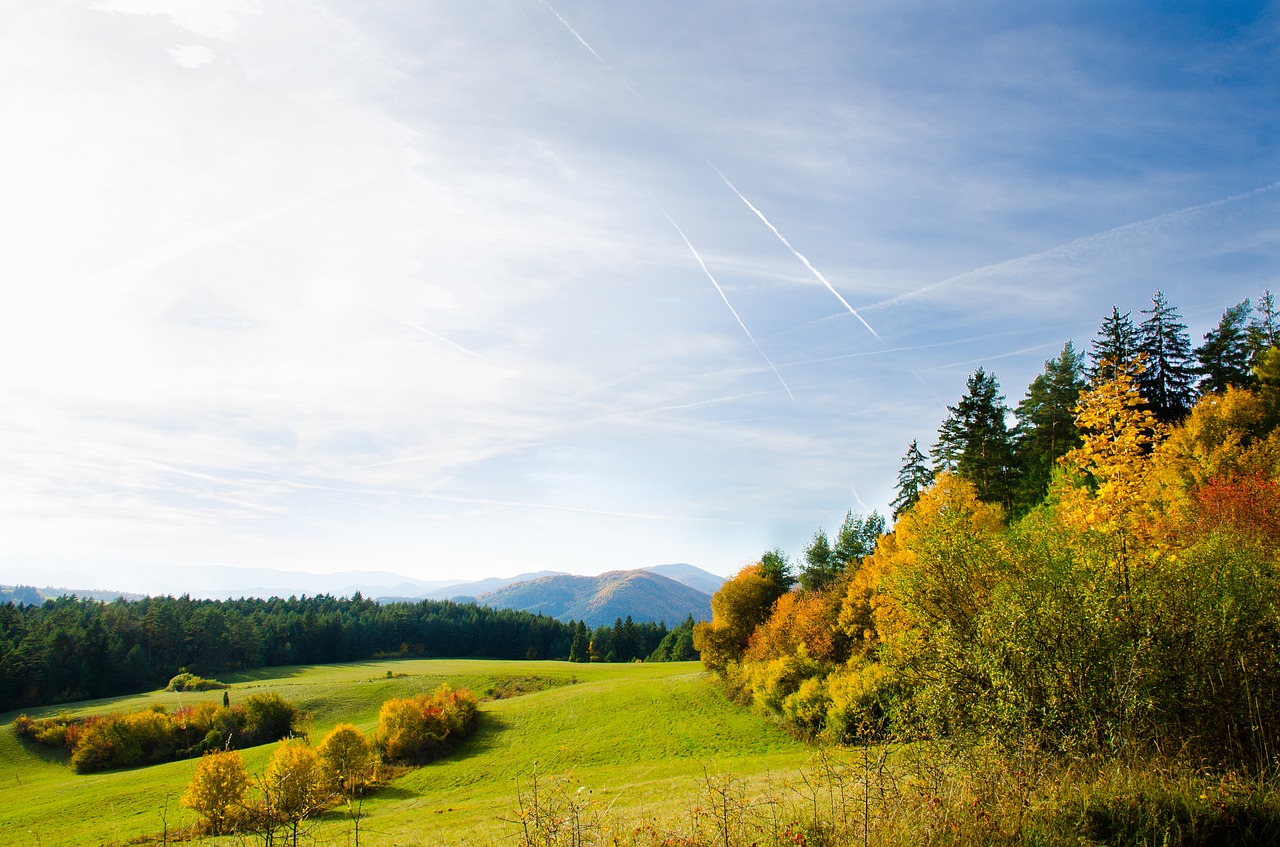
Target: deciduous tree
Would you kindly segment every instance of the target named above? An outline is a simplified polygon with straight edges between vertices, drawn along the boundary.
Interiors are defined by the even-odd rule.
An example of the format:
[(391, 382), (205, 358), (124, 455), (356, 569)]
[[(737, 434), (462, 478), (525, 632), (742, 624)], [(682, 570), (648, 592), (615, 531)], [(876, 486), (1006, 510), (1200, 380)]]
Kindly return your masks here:
[(319, 756), (314, 748), (300, 740), (283, 740), (272, 755), (263, 774), (260, 785), (264, 796), (264, 812), (271, 823), (285, 827), (296, 847), (302, 823), (323, 808), (329, 798), (324, 771)]
[(372, 745), (366, 735), (352, 724), (344, 723), (336, 726), (325, 736), (317, 751), (325, 773), (328, 777), (331, 785), (349, 797), (359, 792), (372, 777), (375, 759)]
[(241, 755), (238, 751), (216, 751), (207, 754), (200, 759), (193, 772), (192, 779), (181, 799), (182, 804), (194, 810), (201, 818), (210, 834), (219, 835), (226, 833), (242, 808), (248, 788), (248, 777)]

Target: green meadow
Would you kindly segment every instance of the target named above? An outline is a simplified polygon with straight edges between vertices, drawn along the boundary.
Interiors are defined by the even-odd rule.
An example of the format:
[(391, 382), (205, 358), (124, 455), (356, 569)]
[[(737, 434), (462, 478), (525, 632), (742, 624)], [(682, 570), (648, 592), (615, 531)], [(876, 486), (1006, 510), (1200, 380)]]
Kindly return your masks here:
[[(607, 665), (475, 660), (400, 660), (268, 669), (227, 677), (233, 702), (257, 691), (275, 691), (304, 711), (313, 744), (338, 722), (350, 722), (372, 733), (383, 700), (436, 690), (442, 684), (467, 688), (484, 698), (477, 731), (450, 758), (404, 773), (364, 801), (360, 823), (360, 845), (486, 844), (518, 840), (519, 826), (503, 820), (517, 817), (520, 789), (528, 791), (536, 773), (543, 787), (570, 779), (575, 798), (589, 797), (591, 806), (629, 820), (681, 816), (711, 772), (747, 777), (792, 772), (813, 752), (769, 722), (727, 701), (696, 663)], [(193, 760), (111, 773), (76, 775), (63, 758), (14, 737), (11, 712), (0, 730), (0, 783), (5, 801), (0, 807), (0, 828), (6, 844), (39, 846), (161, 843), (195, 824), (195, 816), (178, 802), (194, 768)], [(30, 711), (32, 717), (136, 709), (159, 703), (171, 710), (206, 699), (221, 701), (222, 693), (157, 692)], [(308, 844), (354, 844), (352, 821), (342, 810), (331, 810), (308, 829)], [(261, 773), (273, 747), (268, 745), (244, 751), (250, 773)], [(208, 845), (242, 843), (236, 838), (196, 838), (194, 842)]]

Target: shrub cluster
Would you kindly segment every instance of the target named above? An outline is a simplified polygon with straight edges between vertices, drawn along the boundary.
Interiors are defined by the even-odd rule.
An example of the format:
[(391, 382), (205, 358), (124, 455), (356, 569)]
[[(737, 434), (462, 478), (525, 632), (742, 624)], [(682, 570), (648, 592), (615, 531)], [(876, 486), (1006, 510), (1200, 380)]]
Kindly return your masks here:
[(1267, 767), (1280, 747), (1280, 507), (1280, 382), (1205, 396), (1178, 425), (1159, 425), (1134, 388), (1133, 372), (1124, 371), (1083, 393), (1076, 411), (1082, 442), (1061, 459), (1046, 501), (1015, 521), (963, 474), (942, 472), (866, 555), (853, 559), (834, 580), (818, 589), (788, 591), (759, 564), (746, 568), (713, 598), (714, 621), (695, 630), (706, 666), (721, 673), (733, 693), (804, 732), (843, 742), (885, 733), (934, 738), (984, 737), (1056, 750), (1073, 758), (1137, 753), (1183, 755), (1230, 767)]
[(386, 760), (413, 763), (422, 763), (440, 756), (471, 731), (476, 721), (478, 705), (475, 696), (466, 689), (453, 689), (444, 684), (435, 694), (423, 694), (413, 698), (399, 698), (385, 701), (381, 709), (375, 739), (376, 746)]
[(169, 713), (160, 704), (137, 712), (121, 712), (77, 718), (64, 715), (40, 720), (20, 715), (13, 724), (18, 735), (44, 745), (67, 750), (73, 768), (80, 773), (137, 767), (201, 755), (208, 751), (247, 747), (278, 740), (294, 733), (300, 717), (298, 709), (274, 692), (253, 694), (240, 705), (226, 706), (205, 702)]
[(349, 723), (335, 727), (316, 749), (299, 739), (284, 739), (273, 753), (262, 775), (253, 781), (258, 797), (250, 799), (250, 778), (239, 751), (212, 750), (198, 764), (180, 802), (200, 815), (203, 831), (213, 835), (250, 831), (258, 834), (270, 845), (281, 830), (295, 843), (302, 823), (336, 802), (354, 797), (375, 781), (377, 764), (373, 749), (365, 734)]
[(216, 680), (203, 678), (189, 672), (183, 671), (171, 678), (165, 690), (178, 692), (191, 691), (199, 692), (213, 690), (229, 689), (230, 685)]

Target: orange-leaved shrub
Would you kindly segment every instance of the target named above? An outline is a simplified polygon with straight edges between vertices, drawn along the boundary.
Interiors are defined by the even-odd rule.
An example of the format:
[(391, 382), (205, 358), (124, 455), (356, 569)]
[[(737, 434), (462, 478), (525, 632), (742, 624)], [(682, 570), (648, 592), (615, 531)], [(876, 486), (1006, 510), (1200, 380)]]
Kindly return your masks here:
[(432, 695), (423, 694), (412, 698), (398, 698), (386, 701), (381, 709), (374, 742), (386, 760), (419, 763), (438, 757), (473, 728), (478, 712), (478, 704), (474, 695), (466, 689), (454, 689), (444, 685)]

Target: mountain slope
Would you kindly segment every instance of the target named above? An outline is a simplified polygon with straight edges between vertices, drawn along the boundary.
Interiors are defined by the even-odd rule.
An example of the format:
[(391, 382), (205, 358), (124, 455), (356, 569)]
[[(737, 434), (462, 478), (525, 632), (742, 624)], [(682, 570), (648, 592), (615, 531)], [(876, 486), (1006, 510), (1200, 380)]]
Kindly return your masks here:
[(638, 622), (663, 620), (672, 627), (691, 615), (698, 620), (710, 619), (710, 595), (648, 570), (611, 571), (597, 576), (554, 575), (511, 585), (477, 596), (477, 602), (496, 608), (507, 608), (546, 614), (561, 620), (582, 620), (593, 627), (611, 624), (615, 619), (630, 616)]
[(709, 595), (713, 595), (722, 585), (726, 580), (722, 577), (692, 565), (680, 563), (651, 566), (642, 569), (674, 580)]

